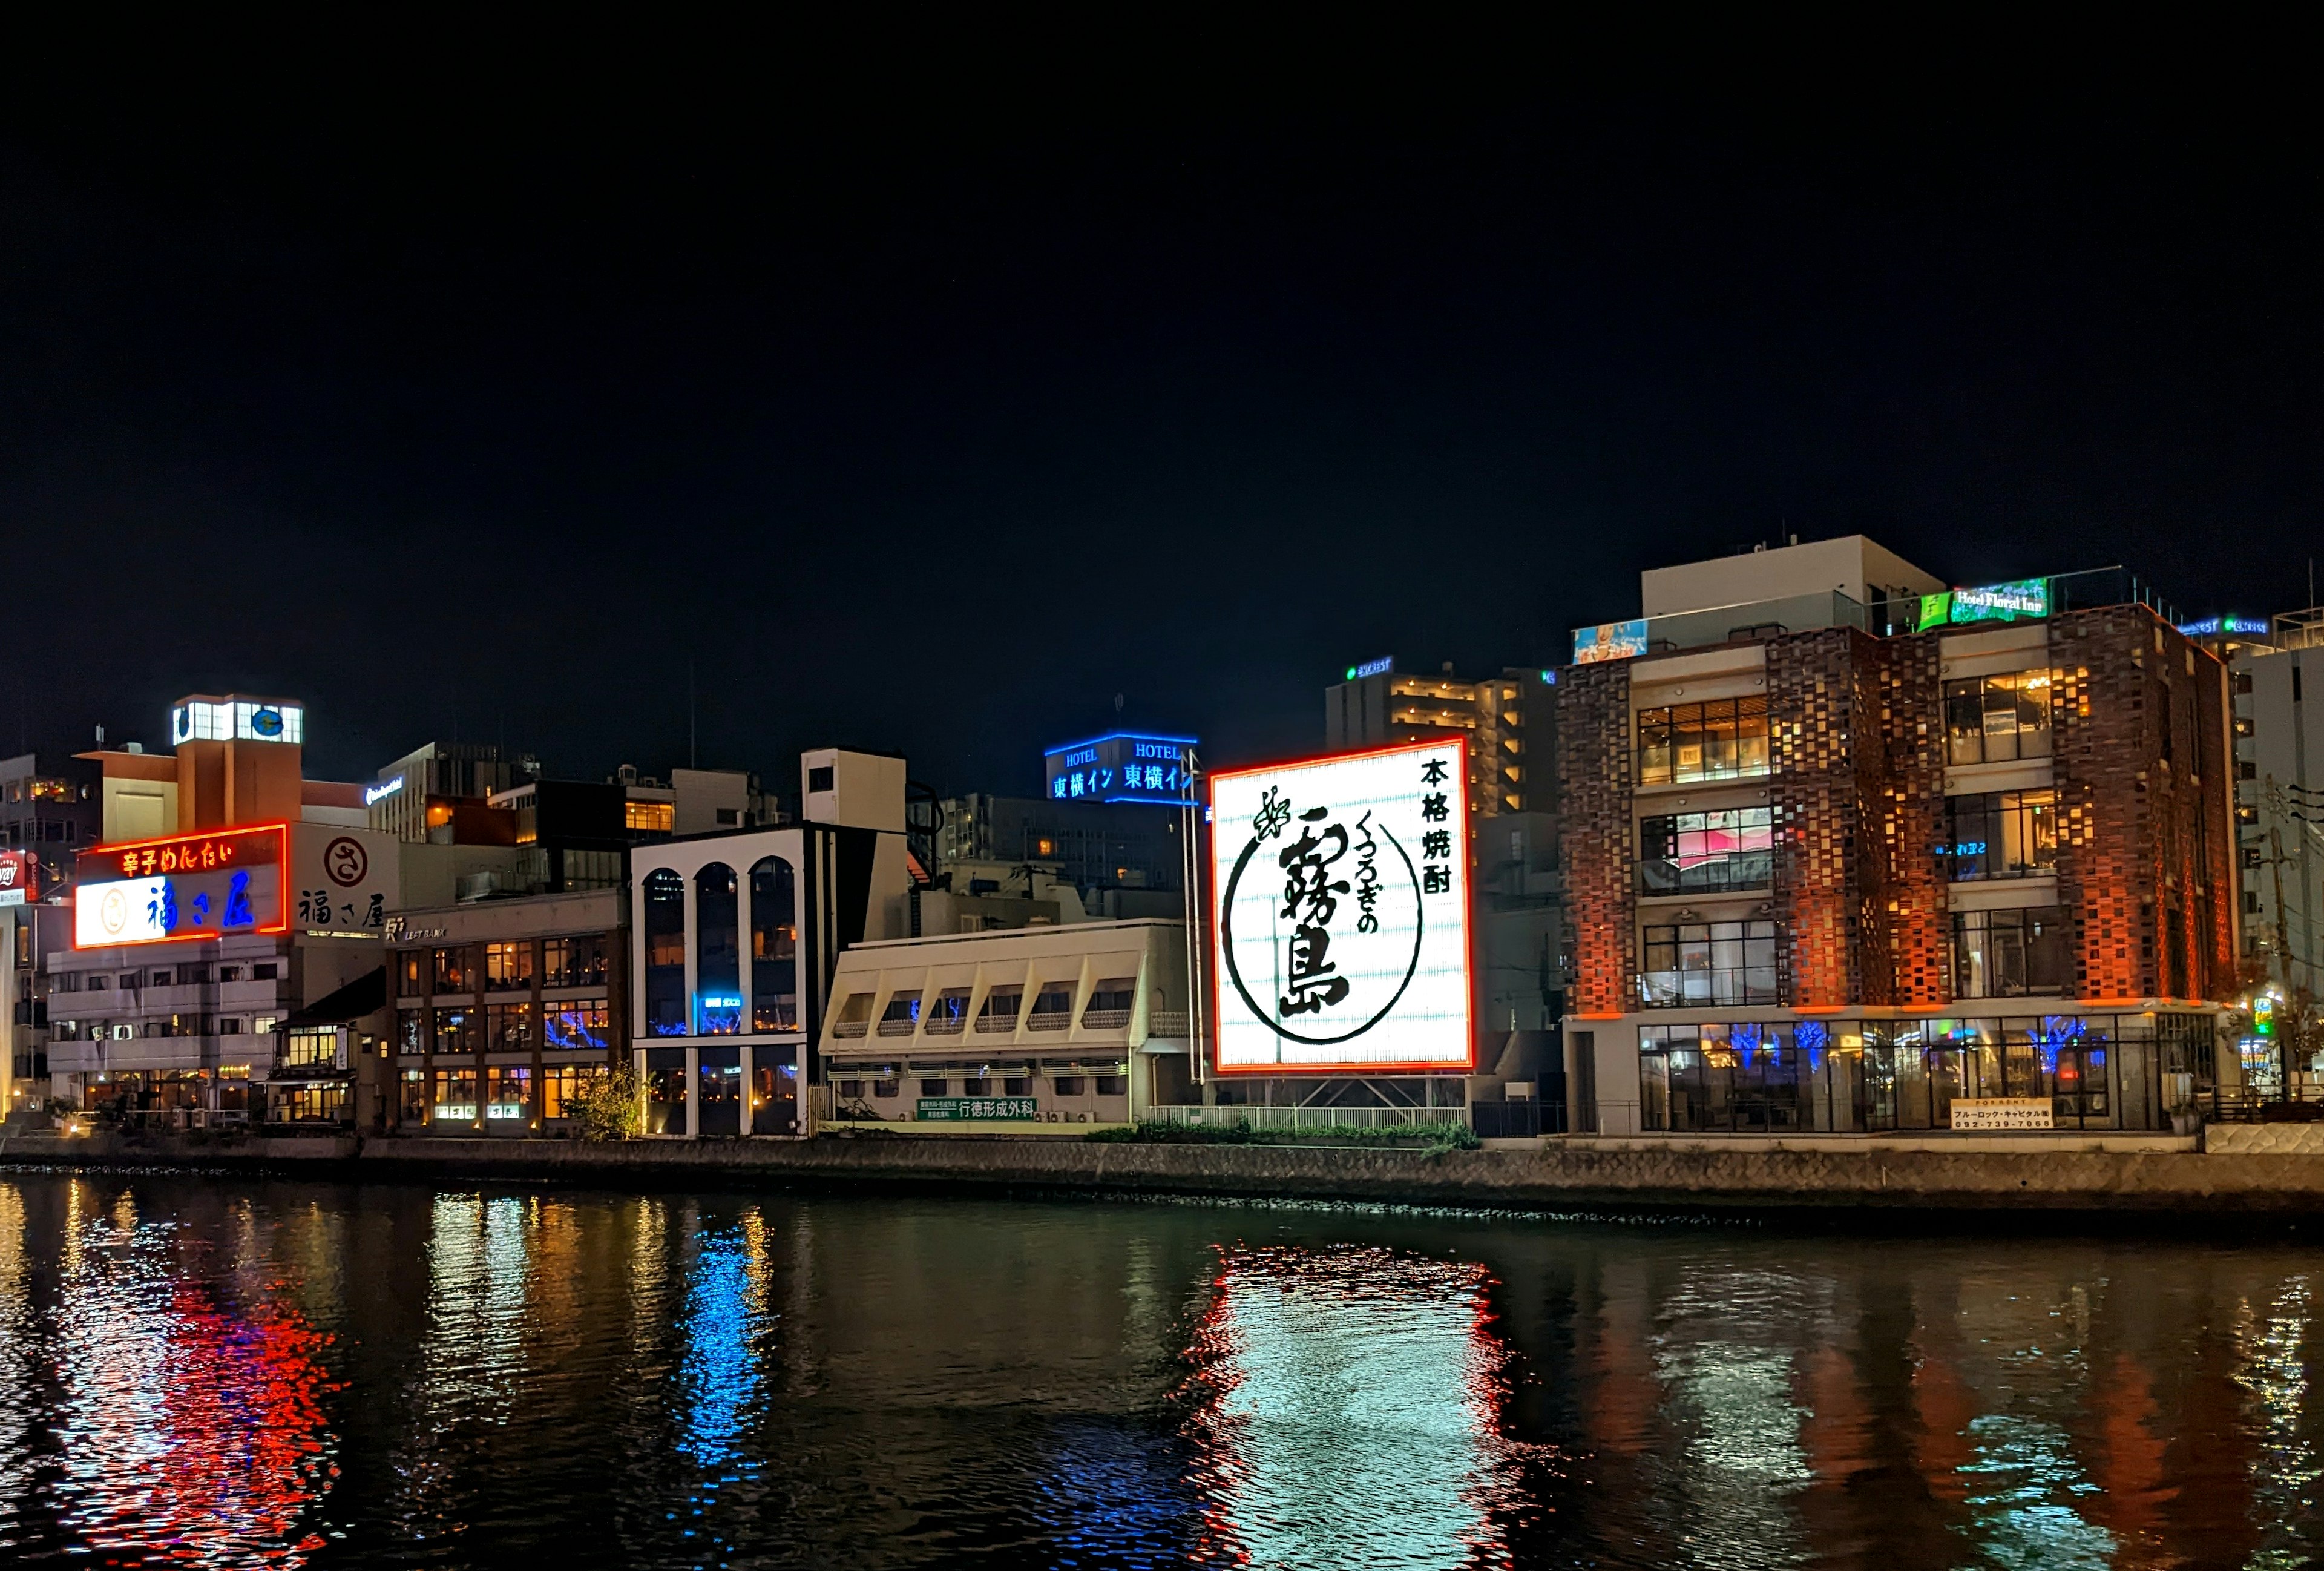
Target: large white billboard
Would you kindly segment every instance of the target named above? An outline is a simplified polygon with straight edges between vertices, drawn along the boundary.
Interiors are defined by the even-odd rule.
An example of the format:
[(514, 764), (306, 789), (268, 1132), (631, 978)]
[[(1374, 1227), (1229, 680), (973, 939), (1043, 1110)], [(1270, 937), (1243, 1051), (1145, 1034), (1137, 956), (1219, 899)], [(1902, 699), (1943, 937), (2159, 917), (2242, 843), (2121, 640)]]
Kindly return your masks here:
[(1467, 1070), (1472, 1063), (1465, 741), (1452, 738), (1211, 776), (1215, 1066), (1222, 1074)]

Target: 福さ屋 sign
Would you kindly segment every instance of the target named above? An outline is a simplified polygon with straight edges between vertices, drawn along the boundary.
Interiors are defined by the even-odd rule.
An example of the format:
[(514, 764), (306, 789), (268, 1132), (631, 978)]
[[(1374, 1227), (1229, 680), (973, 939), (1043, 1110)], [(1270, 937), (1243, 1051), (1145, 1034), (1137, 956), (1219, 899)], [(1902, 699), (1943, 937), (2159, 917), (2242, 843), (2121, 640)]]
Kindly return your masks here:
[(1464, 738), (1454, 737), (1213, 776), (1212, 873), (1217, 1069), (1223, 1073), (1466, 1069), (1472, 1062)]
[(286, 930), (284, 883), (291, 827), (278, 823), (96, 846), (78, 854), (73, 898), (75, 948), (92, 948)]

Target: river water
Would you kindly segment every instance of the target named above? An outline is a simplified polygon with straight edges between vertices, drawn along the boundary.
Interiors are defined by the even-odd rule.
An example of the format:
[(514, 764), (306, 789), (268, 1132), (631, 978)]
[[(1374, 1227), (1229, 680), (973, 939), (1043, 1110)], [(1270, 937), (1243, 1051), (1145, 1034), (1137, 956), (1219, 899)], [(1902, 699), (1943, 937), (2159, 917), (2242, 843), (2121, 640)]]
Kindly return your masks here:
[(1827, 1235), (1735, 1224), (1636, 1224), (1282, 1206), (567, 1190), (0, 1172), (0, 1562), (217, 1566), (2296, 1566), (2314, 1545), (2324, 1394), (2310, 1391), (2324, 1255), (2294, 1242)]

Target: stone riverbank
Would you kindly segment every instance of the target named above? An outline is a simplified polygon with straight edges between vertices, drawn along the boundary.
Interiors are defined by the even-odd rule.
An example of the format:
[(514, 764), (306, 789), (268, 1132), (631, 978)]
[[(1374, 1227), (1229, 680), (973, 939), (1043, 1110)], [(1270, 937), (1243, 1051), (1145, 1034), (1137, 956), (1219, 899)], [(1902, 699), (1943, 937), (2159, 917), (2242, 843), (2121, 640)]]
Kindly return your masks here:
[(1091, 1141), (1076, 1139), (840, 1135), (803, 1141), (636, 1141), (609, 1144), (530, 1141), (334, 1137), (209, 1141), (174, 1136), (21, 1134), (0, 1140), (0, 1162), (97, 1168), (189, 1168), (335, 1178), (498, 1178), (618, 1186), (794, 1184), (836, 1191), (904, 1187), (933, 1191), (1029, 1190), (1288, 1198), (1560, 1212), (1690, 1214), (1887, 1211), (2324, 1216), (2324, 1141), (2213, 1131), (2209, 1140), (1904, 1141), (1547, 1141), (1473, 1151)]

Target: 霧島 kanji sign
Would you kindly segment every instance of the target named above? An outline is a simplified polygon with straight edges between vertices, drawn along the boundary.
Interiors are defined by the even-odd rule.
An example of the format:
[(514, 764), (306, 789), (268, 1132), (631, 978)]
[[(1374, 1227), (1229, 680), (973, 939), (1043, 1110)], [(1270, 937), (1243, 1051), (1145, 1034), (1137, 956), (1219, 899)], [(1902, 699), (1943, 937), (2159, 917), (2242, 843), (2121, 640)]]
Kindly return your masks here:
[(1467, 1069), (1472, 1063), (1464, 740), (1456, 738), (1214, 775), (1212, 781), (1216, 1066), (1222, 1072)]

